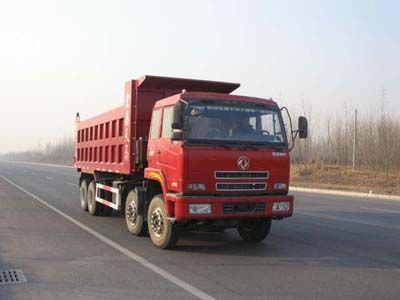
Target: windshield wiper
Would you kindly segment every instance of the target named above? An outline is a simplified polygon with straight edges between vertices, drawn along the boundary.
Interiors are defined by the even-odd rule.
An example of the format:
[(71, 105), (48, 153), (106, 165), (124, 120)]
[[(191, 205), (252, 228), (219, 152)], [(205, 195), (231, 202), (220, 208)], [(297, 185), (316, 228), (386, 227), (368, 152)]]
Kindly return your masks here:
[(258, 151), (261, 148), (259, 147), (270, 148), (274, 150), (281, 151), (285, 148), (284, 147), (280, 147), (267, 142), (242, 141), (222, 140), (207, 140), (191, 139), (193, 140), (188, 140), (189, 143), (201, 144), (210, 145), (216, 147), (222, 147), (228, 149), (232, 149), (232, 147), (236, 147), (242, 149), (250, 149)]
[(261, 146), (273, 149), (274, 150), (282, 151), (285, 148), (283, 147), (279, 147), (275, 145), (274, 145), (271, 143), (255, 142), (254, 145)]
[(213, 146), (217, 147), (218, 146), (228, 149), (232, 149), (233, 148), (228, 145), (226, 145), (226, 144), (219, 141), (209, 140), (190, 140), (188, 141), (193, 143), (200, 144), (204, 144)]
[(216, 141), (218, 142), (211, 142), (210, 140), (210, 144), (215, 146), (219, 146), (227, 149), (231, 149), (233, 148), (228, 145), (222, 142)]
[(244, 149), (248, 149), (246, 148), (252, 149), (258, 151), (258, 148), (251, 144), (246, 144), (241, 141), (242, 142), (236, 141), (231, 142), (239, 148)]
[(281, 147), (274, 145), (273, 144), (273, 143), (264, 142), (246, 141), (226, 141), (226, 143), (228, 143), (236, 145), (241, 148), (245, 148), (243, 149), (249, 148), (258, 150), (260, 146), (267, 148), (272, 148), (272, 149), (281, 151), (285, 147)]
[(226, 140), (228, 141), (223, 140), (225, 141), (218, 141), (219, 143), (223, 143), (223, 146), (228, 147), (230, 147), (227, 145), (238, 147), (236, 148), (244, 149), (248, 149), (246, 148), (252, 149), (258, 151), (258, 148), (248, 144), (243, 144), (243, 141), (234, 141)]

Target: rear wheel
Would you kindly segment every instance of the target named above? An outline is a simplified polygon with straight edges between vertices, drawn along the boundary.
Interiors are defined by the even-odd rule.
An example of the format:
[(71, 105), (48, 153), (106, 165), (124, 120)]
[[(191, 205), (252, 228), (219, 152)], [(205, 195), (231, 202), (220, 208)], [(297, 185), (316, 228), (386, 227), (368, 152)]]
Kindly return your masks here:
[(100, 215), (101, 208), (101, 204), (96, 201), (95, 198), (96, 189), (94, 180), (92, 180), (89, 185), (88, 190), (87, 198), (88, 202), (88, 210), (91, 215), (96, 216)]
[(268, 235), (270, 231), (271, 227), (271, 218), (256, 218), (254, 219), (250, 219), (242, 220), (239, 225), (238, 231), (243, 240), (250, 242), (260, 242), (265, 239)]
[(152, 241), (154, 245), (160, 248), (164, 249), (171, 248), (175, 246), (178, 240), (179, 236), (179, 228), (169, 220), (165, 206), (163, 195), (159, 193), (159, 195), (154, 196), (150, 203), (148, 211), (148, 230)]
[(130, 233), (137, 236), (143, 236), (147, 234), (147, 224), (144, 220), (144, 215), (138, 215), (138, 211), (139, 203), (138, 198), (136, 192), (133, 190), (128, 193), (125, 205), (125, 218), (127, 227)]
[(88, 202), (87, 198), (88, 190), (88, 183), (86, 179), (85, 179), (81, 181), (80, 188), (80, 201), (81, 207), (83, 211), (87, 211), (88, 209)]

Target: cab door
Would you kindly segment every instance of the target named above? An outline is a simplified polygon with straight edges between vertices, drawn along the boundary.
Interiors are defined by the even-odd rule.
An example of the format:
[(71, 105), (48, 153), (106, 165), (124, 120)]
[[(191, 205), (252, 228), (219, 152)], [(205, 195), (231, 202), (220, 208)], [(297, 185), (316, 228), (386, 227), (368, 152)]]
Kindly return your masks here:
[(181, 142), (172, 141), (171, 138), (172, 130), (173, 110), (173, 106), (163, 107), (161, 130), (160, 137), (157, 143), (156, 149), (158, 161), (158, 166), (162, 171), (165, 177), (167, 184), (168, 190), (177, 190), (178, 186), (180, 182), (181, 174), (181, 169), (180, 167), (182, 159), (182, 151)]
[(161, 121), (162, 115), (162, 109), (158, 108), (153, 110), (151, 121), (147, 151), (147, 159), (149, 168), (153, 168), (157, 169), (159, 168), (158, 163), (157, 149), (159, 137), (160, 135)]

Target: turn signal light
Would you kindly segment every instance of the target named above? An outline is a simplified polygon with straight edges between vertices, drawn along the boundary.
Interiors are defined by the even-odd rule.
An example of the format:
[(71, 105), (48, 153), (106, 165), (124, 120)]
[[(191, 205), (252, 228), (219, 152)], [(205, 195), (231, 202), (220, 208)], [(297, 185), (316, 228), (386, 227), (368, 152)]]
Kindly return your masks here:
[(187, 190), (197, 191), (201, 190), (204, 191), (205, 189), (205, 184), (201, 183), (190, 183), (192, 184), (187, 184)]
[(286, 190), (287, 188), (287, 184), (283, 183), (275, 183), (274, 185), (274, 189), (277, 190)]

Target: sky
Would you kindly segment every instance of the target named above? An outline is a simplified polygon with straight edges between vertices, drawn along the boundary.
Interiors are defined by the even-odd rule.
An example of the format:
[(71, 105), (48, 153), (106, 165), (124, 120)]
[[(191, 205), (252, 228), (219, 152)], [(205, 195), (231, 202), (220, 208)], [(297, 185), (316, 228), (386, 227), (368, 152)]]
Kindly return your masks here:
[(0, 1), (0, 149), (0, 153), (30, 149), (73, 134), (76, 111), (83, 119), (123, 104), (124, 82), (145, 74), (238, 82), (242, 84), (235, 94), (272, 98), (289, 108), (293, 114), (305, 113), (313, 117), (314, 124), (321, 124), (332, 115), (341, 116), (344, 111), (350, 112), (357, 108), (361, 115), (375, 114), (381, 109), (380, 98), (384, 89), (384, 110), (391, 113), (400, 113), (400, 1), (294, 1), (217, 1), (213, 0), (191, 1), (91, 1), (87, 0), (51, 1)]

